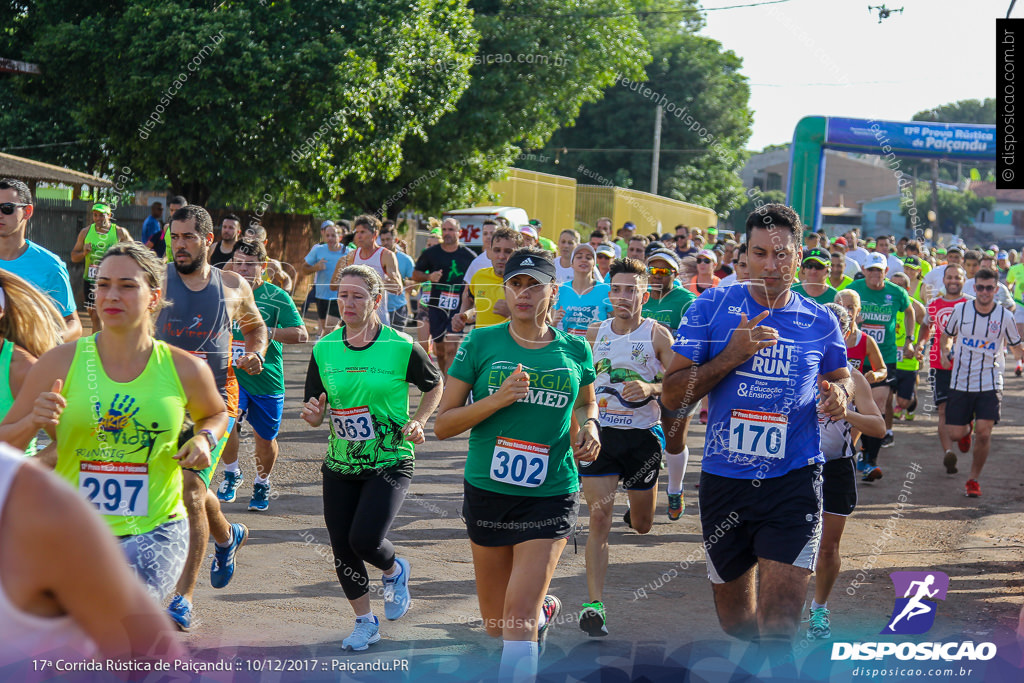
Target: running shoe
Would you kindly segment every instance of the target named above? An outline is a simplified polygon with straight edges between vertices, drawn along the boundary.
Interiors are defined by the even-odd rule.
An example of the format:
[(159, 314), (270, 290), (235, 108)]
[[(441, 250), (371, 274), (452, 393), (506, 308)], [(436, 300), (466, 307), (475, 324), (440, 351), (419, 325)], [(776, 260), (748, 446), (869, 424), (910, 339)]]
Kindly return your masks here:
[(682, 492), (678, 494), (668, 494), (668, 502), (667, 515), (670, 520), (679, 520), (685, 509)]
[(959, 450), (963, 453), (967, 453), (971, 450), (972, 443), (973, 421), (968, 426), (969, 428), (968, 433), (957, 442)]
[(863, 476), (870, 470), (870, 467), (863, 451), (859, 451), (856, 457), (856, 468), (858, 473)]
[(213, 588), (224, 588), (231, 582), (235, 568), (235, 556), (239, 548), (246, 543), (249, 533), (248, 529), (244, 524), (234, 523), (230, 525), (232, 530), (232, 541), (228, 547), (223, 548), (215, 544), (215, 550), (214, 559), (211, 567), (210, 580)]
[(876, 480), (881, 479), (883, 475), (882, 470), (876, 465), (869, 465), (867, 470), (862, 478), (863, 481), (868, 482), (872, 482)]
[(811, 608), (810, 613), (809, 622), (810, 624), (807, 630), (807, 637), (809, 640), (822, 639), (827, 639), (831, 637), (829, 610), (823, 607), (818, 608)]
[(538, 627), (538, 655), (543, 654), (546, 644), (546, 638), (550, 629), (561, 610), (561, 602), (556, 596), (550, 595), (545, 595), (542, 605), (541, 610), (545, 618), (544, 624)]
[(1016, 365), (1015, 372), (1015, 377), (1021, 377), (1024, 370), (1024, 365), (1019, 360)]
[(190, 602), (181, 595), (175, 595), (171, 601), (167, 609), (170, 616), (179, 630), (183, 632), (189, 632), (192, 625), (192, 606)]
[(590, 603), (584, 603), (579, 618), (579, 627), (591, 637), (600, 637), (607, 636), (608, 632), (606, 624), (606, 613), (605, 608), (602, 602), (594, 602)]
[(981, 491), (979, 483), (976, 480), (970, 479), (966, 481), (965, 489), (965, 493), (966, 497), (976, 498), (981, 496)]
[(904, 419), (907, 421), (914, 421), (915, 417), (915, 413), (908, 411), (906, 414)]
[(957, 455), (951, 450), (946, 450), (943, 460), (943, 465), (945, 466), (947, 474), (955, 474), (958, 472), (957, 465)]
[(254, 483), (253, 488), (253, 492), (248, 505), (248, 511), (264, 511), (268, 509), (269, 505), (269, 495), (270, 487), (269, 483), (266, 484)]
[(395, 577), (381, 576), (384, 587), (383, 597), (385, 602), (385, 615), (388, 620), (397, 620), (407, 613), (411, 605), (411, 600), (408, 588), (408, 583), (410, 576), (410, 565), (405, 559), (396, 558), (395, 562), (400, 566), (401, 572)]
[(900, 420), (900, 421), (904, 420), (904, 414), (903, 410), (896, 410), (895, 412), (894, 410), (893, 418), (896, 420)]
[(886, 448), (893, 446), (894, 442), (894, 435), (891, 430), (887, 431), (881, 442), (881, 447)]
[(221, 502), (230, 503), (235, 501), (237, 488), (243, 483), (244, 479), (243, 475), (241, 471), (238, 472), (224, 471), (224, 479), (221, 484), (216, 493), (217, 497)]
[(371, 645), (380, 641), (381, 637), (379, 631), (379, 621), (377, 617), (373, 615), (372, 619), (361, 618), (357, 618), (353, 632), (346, 638), (342, 642), (342, 648), (357, 651), (364, 651)]
[(627, 524), (632, 529), (631, 521), (631, 517), (630, 510), (628, 507), (623, 516), (623, 522)]

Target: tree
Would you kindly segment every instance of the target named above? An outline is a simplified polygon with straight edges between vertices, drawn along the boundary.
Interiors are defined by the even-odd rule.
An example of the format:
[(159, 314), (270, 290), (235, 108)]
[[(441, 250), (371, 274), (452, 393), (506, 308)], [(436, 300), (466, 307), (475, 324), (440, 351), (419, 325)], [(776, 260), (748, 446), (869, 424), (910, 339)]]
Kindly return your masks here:
[[(471, 0), (475, 27), (481, 36), (477, 53), (467, 60), (471, 81), (454, 110), (447, 113), (421, 137), (407, 138), (400, 174), (385, 183), (377, 179), (345, 185), (345, 196), (351, 197), (367, 211), (381, 211), (392, 218), (408, 205), (431, 211), (468, 205), (487, 198), (489, 182), (503, 176), (523, 149), (542, 147), (557, 128), (573, 123), (585, 103), (599, 99), (618, 74), (638, 77), (649, 58), (638, 22), (626, 0)], [(449, 69), (451, 64), (438, 64), (439, 69)]]
[[(403, 144), (409, 136), (420, 135), (453, 107), (469, 81), (466, 60), (474, 54), (477, 38), (465, 0), (364, 0), (348, 3), (323, 3), (310, 0), (204, 3), (159, 0), (98, 2), (43, 0), (29, 3), (18, 17), (10, 43), (24, 46), (24, 58), (40, 65), (43, 76), (17, 79), (23, 101), (45, 113), (54, 138), (73, 132), (96, 139), (86, 157), (100, 159), (90, 172), (128, 166), (136, 178), (170, 180), (171, 189), (197, 203), (231, 203), (250, 207), (269, 195), (276, 206), (340, 194), (342, 183), (351, 177), (366, 181), (394, 176), (402, 165)], [(453, 66), (440, 72), (431, 66), (439, 61)], [(58, 158), (73, 152), (54, 151)]]
[[(968, 99), (942, 105), (915, 113), (911, 119), (915, 121), (995, 125), (996, 116), (995, 98), (987, 98), (984, 100)], [(971, 174), (971, 169), (976, 169), (978, 178), (994, 176), (995, 162), (976, 161), (966, 165), (953, 161), (940, 161), (938, 181), (953, 183), (959, 183), (963, 177)], [(931, 175), (928, 170), (929, 160), (917, 158), (910, 159), (901, 158), (901, 163), (904, 168), (913, 169), (914, 176)]]
[[(982, 209), (992, 209), (995, 201), (993, 197), (980, 197), (969, 190), (961, 192), (940, 188), (938, 192), (938, 214), (940, 221), (939, 230), (943, 232), (955, 232), (958, 228), (973, 226), (975, 218)], [(901, 207), (901, 214), (906, 217), (911, 216), (910, 209), (915, 207), (918, 218), (927, 213), (931, 200), (931, 191), (928, 186), (920, 185), (915, 195), (915, 206), (905, 202)]]
[(744, 230), (748, 216), (761, 205), (771, 203), (786, 204), (786, 193), (780, 190), (771, 190), (761, 191), (749, 190), (743, 194), (744, 202), (730, 213), (729, 221), (734, 231), (740, 232)]
[(573, 175), (581, 183), (593, 183), (596, 176), (643, 190), (650, 189), (652, 146), (656, 105), (663, 107), (658, 193), (707, 206), (724, 215), (741, 199), (742, 186), (736, 173), (746, 157), (742, 151), (749, 137), (752, 114), (748, 106), (749, 90), (746, 78), (740, 74), (741, 60), (714, 40), (696, 33), (704, 25), (691, 0), (635, 0), (636, 11), (649, 12), (642, 28), (654, 58), (642, 79), (620, 78), (606, 90), (604, 99), (585, 106), (573, 127), (559, 130), (548, 145), (548, 155), (559, 159), (559, 164), (534, 162), (526, 165), (534, 169)]

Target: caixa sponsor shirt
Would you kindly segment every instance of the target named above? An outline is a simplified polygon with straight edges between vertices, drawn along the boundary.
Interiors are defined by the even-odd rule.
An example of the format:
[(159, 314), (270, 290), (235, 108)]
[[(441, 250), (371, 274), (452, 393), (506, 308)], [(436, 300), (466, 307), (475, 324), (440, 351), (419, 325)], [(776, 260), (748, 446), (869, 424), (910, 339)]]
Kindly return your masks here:
[[(778, 343), (762, 350), (727, 374), (709, 393), (709, 417), (702, 470), (711, 474), (740, 479), (768, 478), (781, 476), (794, 469), (824, 461), (820, 446), (816, 406), (818, 399), (818, 376), (847, 366), (846, 348), (835, 317), (824, 307), (808, 299), (791, 294), (786, 306), (772, 310), (761, 324), (776, 329), (779, 334)], [(695, 300), (681, 321), (672, 349), (699, 365), (709, 361), (725, 350), (743, 312), (751, 320), (766, 310), (749, 295), (747, 284), (718, 288), (707, 291)]]

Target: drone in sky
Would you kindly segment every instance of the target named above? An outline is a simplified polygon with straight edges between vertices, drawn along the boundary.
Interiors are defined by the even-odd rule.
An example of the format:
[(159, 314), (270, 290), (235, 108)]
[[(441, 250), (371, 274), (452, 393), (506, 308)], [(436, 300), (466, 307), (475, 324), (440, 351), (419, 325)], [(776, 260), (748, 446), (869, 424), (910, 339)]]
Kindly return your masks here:
[(890, 9), (884, 5), (878, 6), (868, 6), (869, 12), (877, 10), (878, 14), (878, 23), (880, 24), (885, 19), (889, 18), (894, 13), (902, 13), (904, 8), (903, 7)]

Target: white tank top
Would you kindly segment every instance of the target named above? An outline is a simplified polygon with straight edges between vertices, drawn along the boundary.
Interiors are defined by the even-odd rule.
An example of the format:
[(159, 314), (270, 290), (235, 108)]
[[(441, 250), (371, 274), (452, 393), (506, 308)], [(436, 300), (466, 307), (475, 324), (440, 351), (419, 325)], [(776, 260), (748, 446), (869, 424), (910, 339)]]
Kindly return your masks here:
[[(817, 412), (820, 437), (820, 446), (827, 462), (844, 458), (852, 458), (855, 454), (854, 446), (851, 438), (852, 426), (847, 420), (832, 421), (819, 410)], [(855, 412), (855, 407), (851, 404), (848, 409)]]
[[(69, 616), (53, 617), (40, 617), (23, 612), (12, 604), (2, 583), (0, 583), (0, 668), (16, 662), (29, 662), (34, 659), (46, 658), (52, 660), (59, 658), (67, 660), (85, 660), (96, 654), (96, 647), (77, 624)], [(14, 450), (6, 444), (0, 444), (0, 519), (6, 514), (17, 514), (24, 511), (5, 510), (5, 505), (12, 482), (20, 467), (27, 462), (23, 454)]]
[[(356, 247), (353, 260), (353, 265), (365, 265), (376, 271), (380, 276), (382, 280), (386, 279), (385, 271), (381, 261), (383, 247), (377, 247), (368, 259), (361, 258), (361, 249)], [(389, 293), (385, 291), (381, 297), (381, 301), (377, 308), (382, 324), (388, 325), (389, 319), (387, 314)]]
[(601, 323), (596, 336), (593, 353), (597, 375), (595, 389), (602, 427), (610, 427), (630, 429), (648, 429), (660, 422), (661, 409), (656, 397), (637, 402), (623, 400), (621, 394), (624, 384), (630, 381), (637, 380), (653, 383), (656, 377), (664, 371), (656, 355), (652, 339), (653, 329), (657, 323), (651, 319), (645, 319), (637, 329), (626, 335), (615, 334), (612, 329), (613, 319), (607, 319)]

